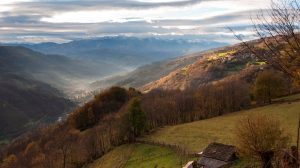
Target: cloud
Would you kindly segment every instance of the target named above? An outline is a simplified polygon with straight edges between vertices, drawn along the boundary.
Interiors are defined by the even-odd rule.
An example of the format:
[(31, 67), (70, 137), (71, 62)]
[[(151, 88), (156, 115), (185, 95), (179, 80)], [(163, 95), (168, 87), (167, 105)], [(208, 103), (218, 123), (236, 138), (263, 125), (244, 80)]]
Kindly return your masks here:
[(162, 7), (181, 7), (198, 4), (204, 1), (210, 1), (208, 0), (184, 0), (180, 1), (162, 2), (148, 2), (128, 0), (87, 0), (83, 1), (75, 0), (61, 0), (51, 1), (46, 0), (42, 1), (39, 1), (19, 3), (16, 5), (21, 6), (25, 8), (25, 12), (27, 7), (30, 10), (34, 9), (32, 10), (38, 9), (36, 10), (53, 11), (62, 11), (60, 12), (67, 11), (89, 10), (93, 10), (116, 9), (148, 9)]
[[(88, 0), (84, 1), (64, 0), (50, 0), (23, 2), (18, 2), (6, 4), (7, 9), (0, 10), (0, 38), (2, 42), (29, 41), (35, 42), (48, 41), (62, 42), (79, 38), (87, 38), (110, 35), (128, 35), (137, 36), (160, 35), (184, 35), (190, 38), (190, 34), (196, 37), (206, 37), (212, 39), (224, 38), (226, 36), (232, 38), (227, 29), (228, 26), (236, 28), (241, 32), (249, 32), (251, 26), (249, 20), (249, 15), (257, 13), (256, 4), (251, 1), (250, 6), (248, 1), (244, 0), (231, 4), (235, 0), (196, 0), (158, 1), (152, 2), (144, 0), (137, 1), (129, 0)], [(261, 0), (254, 0), (260, 3)]]

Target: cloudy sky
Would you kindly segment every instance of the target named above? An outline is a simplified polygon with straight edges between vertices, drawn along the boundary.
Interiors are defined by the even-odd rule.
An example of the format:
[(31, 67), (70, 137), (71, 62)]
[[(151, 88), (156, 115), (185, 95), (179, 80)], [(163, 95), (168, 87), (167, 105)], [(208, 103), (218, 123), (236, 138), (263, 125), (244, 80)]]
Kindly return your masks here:
[(247, 35), (251, 34), (250, 19), (250, 15), (255, 15), (258, 11), (269, 7), (270, 0), (80, 0), (0, 0), (0, 42), (65, 42), (75, 39), (117, 35), (137, 36), (186, 37), (202, 38), (203, 39), (224, 41), (232, 39), (232, 35), (226, 28), (231, 27), (240, 33)]

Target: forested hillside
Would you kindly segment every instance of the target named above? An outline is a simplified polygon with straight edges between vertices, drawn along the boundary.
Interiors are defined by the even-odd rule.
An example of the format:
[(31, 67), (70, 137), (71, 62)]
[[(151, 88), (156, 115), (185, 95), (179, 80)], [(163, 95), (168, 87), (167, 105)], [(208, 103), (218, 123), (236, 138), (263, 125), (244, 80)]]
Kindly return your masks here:
[(248, 82), (253, 83), (257, 73), (267, 67), (266, 62), (261, 61), (257, 58), (248, 50), (242, 46), (237, 45), (219, 49), (209, 52), (198, 55), (198, 59), (191, 63), (181, 68), (179, 68), (171, 72), (167, 75), (155, 81), (149, 83), (141, 87), (141, 90), (145, 91), (149, 91), (155, 89), (164, 89), (171, 90), (178, 89), (183, 90), (191, 88), (197, 88), (201, 86), (209, 83), (221, 81), (226, 80), (231, 80), (234, 78), (240, 79)]
[(74, 103), (66, 99), (63, 94), (56, 89), (47, 84), (29, 78), (11, 74), (0, 75), (0, 128), (1, 126), (0, 135), (0, 140), (9, 140), (26, 132), (35, 129), (38, 125), (42, 124), (51, 123), (56, 121), (70, 111), (75, 107)]
[(110, 77), (94, 82), (90, 84), (90, 88), (94, 90), (112, 85), (128, 87), (133, 87), (137, 88), (142, 86), (150, 82), (158, 80), (158, 79), (167, 75), (171, 72), (178, 69), (182, 68), (193, 63), (204, 55), (204, 53), (209, 52), (214, 52), (211, 50), (207, 51), (206, 51), (199, 53), (195, 53), (186, 55), (179, 57), (156, 62), (146, 65), (140, 67), (131, 72)]
[[(59, 117), (63, 117), (67, 113), (76, 105), (65, 97), (67, 96), (55, 87), (51, 86), (52, 82), (53, 82), (60, 86), (60, 82), (58, 78), (62, 78), (57, 74), (62, 74), (65, 69), (69, 66), (75, 66), (76, 64), (69, 60), (61, 56), (47, 56), (22, 47), (12, 47), (0, 46), (0, 117), (1, 122), (0, 139), (3, 140), (9, 140), (26, 132), (35, 128), (40, 124), (51, 123), (58, 120)], [(65, 71), (64, 75), (72, 75)]]
[(112, 69), (111, 65), (103, 65), (100, 67), (96, 64), (92, 62), (80, 61), (75, 59), (71, 59), (67, 57), (60, 55), (46, 55), (23, 47), (5, 46), (0, 46), (0, 68), (1, 74), (6, 73), (16, 73), (25, 76), (29, 76), (33, 77), (38, 80), (52, 85), (67, 93), (76, 90), (80, 90), (80, 88), (75, 88), (82, 85), (82, 81), (88, 82), (93, 80), (116, 72), (122, 70), (115, 67), (117, 69)]
[[(155, 91), (147, 94), (143, 94), (131, 88), (127, 90), (122, 88), (114, 87), (99, 94), (91, 101), (76, 110), (69, 116), (67, 120), (61, 123), (46, 127), (26, 136), (15, 140), (3, 150), (3, 164), (10, 164), (16, 167), (22, 167), (25, 165), (28, 167), (51, 165), (50, 167), (59, 167), (62, 165), (69, 167), (79, 167), (88, 163), (92, 160), (100, 157), (115, 147), (125, 143), (134, 142), (136, 138), (151, 130), (161, 126), (178, 124), (216, 116), (246, 108), (250, 106), (250, 101), (248, 89), (236, 81), (226, 83), (218, 85), (219, 90), (209, 98), (209, 102), (204, 101), (202, 95), (211, 91), (212, 85), (198, 90), (190, 91)], [(224, 97), (220, 94), (216, 94), (223, 92), (231, 93), (229, 97)], [(211, 106), (217, 102), (223, 102), (217, 106)], [(10, 158), (16, 158), (16, 160), (8, 163)], [(25, 158), (32, 161), (21, 161)], [(241, 88), (236, 90), (239, 86)], [(36, 158), (38, 162), (35, 162)]]

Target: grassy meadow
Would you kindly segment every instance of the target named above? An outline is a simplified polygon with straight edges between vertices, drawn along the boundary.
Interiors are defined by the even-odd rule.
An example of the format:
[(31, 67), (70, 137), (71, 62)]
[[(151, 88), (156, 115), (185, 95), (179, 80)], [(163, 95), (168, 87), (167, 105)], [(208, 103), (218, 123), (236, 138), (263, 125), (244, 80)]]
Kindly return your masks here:
[(199, 152), (203, 150), (209, 143), (214, 142), (218, 142), (228, 144), (235, 144), (234, 138), (234, 134), (236, 123), (242, 116), (249, 115), (256, 113), (262, 113), (268, 115), (273, 116), (279, 119), (286, 130), (286, 132), (290, 134), (292, 138), (292, 142), (296, 143), (295, 142), (297, 127), (297, 122), (299, 117), (300, 111), (300, 102), (295, 102), (291, 103), (275, 104), (269, 106), (261, 107), (249, 110), (233, 113), (226, 115), (196, 122), (173, 126), (164, 127), (157, 130), (153, 133), (143, 138), (144, 140), (148, 140), (162, 142), (166, 143), (179, 145), (188, 150), (192, 152)]
[(116, 148), (107, 154), (103, 157), (95, 161), (95, 162), (88, 166), (88, 168), (155, 168), (177, 168), (175, 167), (181, 168), (182, 163), (185, 163), (187, 160), (181, 157), (171, 150), (167, 148), (156, 146), (144, 144), (130, 144), (128, 145), (124, 145)]

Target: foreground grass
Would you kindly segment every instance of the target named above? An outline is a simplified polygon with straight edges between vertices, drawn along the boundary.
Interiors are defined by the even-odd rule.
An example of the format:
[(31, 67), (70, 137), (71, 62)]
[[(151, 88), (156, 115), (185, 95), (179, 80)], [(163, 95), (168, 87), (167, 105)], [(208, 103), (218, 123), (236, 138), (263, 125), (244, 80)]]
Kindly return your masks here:
[(181, 168), (181, 162), (185, 162), (186, 160), (182, 161), (182, 158), (175, 153), (171, 150), (167, 148), (157, 146), (142, 144), (132, 144), (128, 145), (124, 145), (116, 148), (107, 154), (103, 157), (95, 161), (95, 162), (88, 166), (88, 168), (177, 168), (175, 167)]
[(233, 113), (226, 115), (214, 118), (181, 125), (164, 127), (159, 129), (150, 135), (144, 137), (143, 140), (155, 141), (179, 145), (184, 148), (192, 152), (199, 152), (203, 150), (209, 143), (214, 142), (218, 142), (227, 144), (231, 144), (235, 145), (234, 134), (236, 123), (242, 116), (249, 115), (256, 113), (262, 113), (268, 115), (273, 116), (279, 119), (286, 130), (287, 133), (291, 135), (292, 139), (292, 142), (295, 142), (297, 130), (297, 125), (300, 112), (300, 102), (295, 102), (291, 103), (275, 104), (272, 105), (239, 112)]

